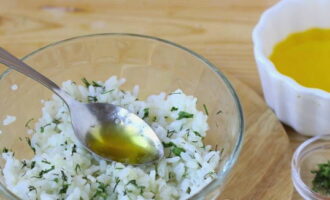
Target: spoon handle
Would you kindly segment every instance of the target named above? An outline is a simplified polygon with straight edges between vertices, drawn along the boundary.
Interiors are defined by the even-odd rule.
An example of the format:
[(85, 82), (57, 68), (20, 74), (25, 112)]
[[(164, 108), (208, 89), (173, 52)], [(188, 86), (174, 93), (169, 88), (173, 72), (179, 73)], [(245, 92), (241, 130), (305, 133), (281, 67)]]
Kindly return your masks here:
[(73, 99), (63, 91), (60, 87), (40, 73), (10, 53), (4, 49), (0, 47), (0, 63), (4, 64), (10, 68), (15, 70), (42, 84), (51, 90), (65, 101), (68, 103), (72, 101), (73, 101)]

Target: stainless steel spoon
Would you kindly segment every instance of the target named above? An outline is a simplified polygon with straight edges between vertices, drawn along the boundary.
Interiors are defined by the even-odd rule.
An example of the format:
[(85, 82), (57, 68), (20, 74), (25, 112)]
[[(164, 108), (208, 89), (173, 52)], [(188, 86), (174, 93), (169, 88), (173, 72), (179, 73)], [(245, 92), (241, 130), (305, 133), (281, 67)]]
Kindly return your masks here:
[(2, 48), (0, 46), (0, 62), (17, 71), (31, 78), (47, 87), (61, 98), (66, 104), (70, 111), (72, 125), (76, 136), (80, 142), (86, 149), (107, 160), (111, 160), (131, 164), (141, 164), (153, 162), (161, 158), (164, 154), (162, 144), (157, 136), (151, 128), (140, 118), (136, 115), (120, 107), (106, 103), (80, 103), (74, 99), (53, 82)]

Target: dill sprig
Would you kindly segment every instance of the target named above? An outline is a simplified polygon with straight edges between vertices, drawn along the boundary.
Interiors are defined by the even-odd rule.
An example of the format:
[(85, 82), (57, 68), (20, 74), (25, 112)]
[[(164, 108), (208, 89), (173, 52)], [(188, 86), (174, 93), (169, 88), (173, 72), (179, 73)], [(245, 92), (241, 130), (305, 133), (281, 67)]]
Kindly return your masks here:
[(142, 118), (143, 119), (147, 118), (149, 115), (149, 108), (145, 108), (144, 110), (144, 114)]
[(184, 118), (193, 118), (194, 115), (190, 113), (184, 111), (180, 111), (178, 115), (177, 120), (180, 120)]
[(314, 191), (325, 195), (329, 195), (330, 193), (330, 161), (326, 162), (328, 163), (324, 163), (318, 164), (318, 169), (316, 170), (312, 170), (311, 173), (315, 174), (315, 176), (312, 182), (313, 187), (312, 188)]

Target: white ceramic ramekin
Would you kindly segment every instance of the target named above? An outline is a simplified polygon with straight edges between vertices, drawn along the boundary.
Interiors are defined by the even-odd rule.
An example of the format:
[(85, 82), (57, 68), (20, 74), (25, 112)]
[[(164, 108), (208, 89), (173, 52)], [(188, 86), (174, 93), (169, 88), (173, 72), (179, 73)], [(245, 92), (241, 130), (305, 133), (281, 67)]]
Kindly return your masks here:
[(301, 134), (310, 136), (319, 135), (330, 134), (330, 93), (319, 89), (307, 88), (300, 85), (293, 79), (278, 72), (274, 65), (268, 58), (272, 52), (273, 48), (276, 44), (284, 39), (291, 33), (303, 31), (307, 29), (316, 27), (325, 28), (330, 28), (330, 0), (282, 0), (262, 14), (260, 19), (253, 32), (254, 53), (263, 89), (264, 96), (269, 106), (273, 109), (280, 120), (292, 127)]

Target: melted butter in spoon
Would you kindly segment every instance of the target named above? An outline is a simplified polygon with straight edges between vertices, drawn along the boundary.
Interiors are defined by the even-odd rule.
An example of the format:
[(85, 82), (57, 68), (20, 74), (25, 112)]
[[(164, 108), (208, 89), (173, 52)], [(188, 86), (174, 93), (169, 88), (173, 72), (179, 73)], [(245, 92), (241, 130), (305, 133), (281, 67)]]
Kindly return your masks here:
[(131, 125), (125, 125), (125, 126), (121, 123), (111, 123), (109, 124), (105, 124), (93, 127), (90, 130), (86, 137), (86, 143), (87, 147), (91, 149), (95, 153), (101, 156), (110, 160), (121, 162), (129, 164), (135, 164), (146, 163), (151, 162), (159, 158), (156, 147), (150, 139), (142, 134), (148, 134), (148, 127), (138, 127)]

